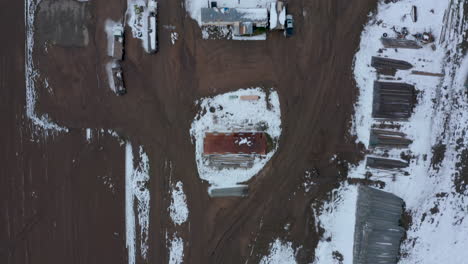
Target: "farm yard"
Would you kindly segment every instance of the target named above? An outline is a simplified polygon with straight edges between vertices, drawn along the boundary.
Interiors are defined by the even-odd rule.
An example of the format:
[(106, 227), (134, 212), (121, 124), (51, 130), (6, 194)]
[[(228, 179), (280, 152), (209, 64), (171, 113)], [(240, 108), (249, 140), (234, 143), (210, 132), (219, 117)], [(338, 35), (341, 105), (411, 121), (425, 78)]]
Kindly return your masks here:
[(178, 1), (126, 0), (112, 2), (92, 0), (25, 0), (0, 3), (0, 17), (7, 40), (1, 43), (0, 66), (2, 140), (0, 190), (0, 263), (172, 263), (352, 264), (369, 263), (465, 263), (468, 232), (466, 202), (468, 174), (467, 112), (466, 6), (462, 0), (426, 0), (286, 1), (267, 0), (213, 1), (185, 0)]

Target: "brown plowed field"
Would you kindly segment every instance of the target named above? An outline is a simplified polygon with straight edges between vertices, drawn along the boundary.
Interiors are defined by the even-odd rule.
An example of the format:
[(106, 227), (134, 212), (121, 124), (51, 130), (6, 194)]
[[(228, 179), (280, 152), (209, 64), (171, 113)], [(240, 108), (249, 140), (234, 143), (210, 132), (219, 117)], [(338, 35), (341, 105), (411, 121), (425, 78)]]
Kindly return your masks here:
[[(134, 143), (143, 145), (150, 158), (151, 184), (150, 256), (147, 263), (168, 263), (166, 231), (176, 231), (186, 240), (184, 263), (256, 263), (267, 253), (269, 243), (280, 237), (302, 247), (298, 254), (299, 263), (311, 262), (320, 235), (315, 232), (311, 204), (323, 200), (327, 192), (337, 185), (346, 168), (329, 159), (335, 154), (342, 160), (352, 162), (360, 158), (358, 147), (347, 133), (357, 92), (352, 73), (353, 56), (358, 47), (360, 34), (368, 14), (376, 6), (376, 0), (289, 0), (289, 7), (295, 18), (296, 34), (288, 40), (279, 33), (270, 34), (267, 41), (203, 41), (198, 26), (186, 13), (179, 1), (161, 0), (159, 8), (159, 52), (154, 55), (144, 54), (139, 41), (130, 37), (130, 31), (126, 29), (126, 51), (123, 65), (128, 95), (116, 97), (108, 87), (103, 65), (107, 59), (104, 23), (107, 18), (119, 19), (124, 11), (127, 1), (90, 0), (89, 45), (85, 48), (68, 48), (49, 46), (46, 54), (43, 43), (36, 43), (35, 60), (42, 78), (47, 77), (52, 93), (38, 84), (38, 113), (47, 113), (52, 120), (71, 129), (69, 133), (52, 136), (34, 135), (32, 126), (25, 113), (24, 46), (25, 38), (23, 1), (0, 1), (0, 17), (2, 33), (0, 56), (0, 120), (1, 124), (0, 183), (0, 263), (112, 263), (127, 263), (125, 243), (124, 178), (124, 150), (115, 138), (108, 135), (94, 136), (91, 143), (86, 142), (84, 128), (113, 129)], [(258, 86), (275, 88), (280, 96), (283, 130), (278, 151), (261, 173), (250, 182), (250, 192), (248, 198), (209, 199), (206, 184), (199, 179), (189, 132), (191, 122), (197, 111), (193, 101), (199, 98), (237, 89)], [(173, 226), (167, 213), (170, 173), (173, 181), (183, 181), (190, 213), (188, 222), (177, 228)], [(303, 193), (304, 170), (317, 167), (321, 174), (310, 192)], [(180, 36), (174, 46), (170, 42), (170, 31), (165, 25), (173, 25)], [(286, 232), (283, 227), (289, 223), (290, 231)], [(114, 189), (108, 188), (111, 181)]]

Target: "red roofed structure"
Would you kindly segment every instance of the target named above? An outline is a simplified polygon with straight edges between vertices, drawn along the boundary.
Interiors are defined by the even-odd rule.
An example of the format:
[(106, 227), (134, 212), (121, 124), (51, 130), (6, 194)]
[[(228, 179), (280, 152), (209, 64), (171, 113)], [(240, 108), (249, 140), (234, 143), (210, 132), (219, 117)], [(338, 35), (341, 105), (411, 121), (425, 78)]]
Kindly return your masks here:
[(258, 154), (265, 155), (267, 152), (267, 137), (265, 133), (261, 132), (259, 133), (206, 133), (204, 140), (204, 154), (208, 155), (213, 154)]

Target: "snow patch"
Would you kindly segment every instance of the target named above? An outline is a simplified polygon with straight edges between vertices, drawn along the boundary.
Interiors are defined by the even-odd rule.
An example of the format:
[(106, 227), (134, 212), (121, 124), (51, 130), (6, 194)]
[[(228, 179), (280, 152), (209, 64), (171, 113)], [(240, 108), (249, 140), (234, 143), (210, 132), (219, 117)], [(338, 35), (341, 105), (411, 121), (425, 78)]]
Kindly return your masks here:
[(169, 264), (182, 264), (183, 262), (184, 252), (184, 246), (183, 239), (179, 237), (178, 237), (176, 233), (171, 240), (170, 242), (169, 251)]
[(268, 256), (264, 256), (260, 261), (260, 264), (295, 264), (297, 263), (295, 259), (295, 252), (293, 248), (292, 247), (292, 243), (290, 242), (283, 242), (279, 239), (276, 239), (275, 242), (271, 243)]
[(188, 215), (189, 213), (186, 201), (186, 196), (183, 190), (183, 183), (179, 180), (176, 185), (172, 189), (172, 194), (171, 192), (172, 198), (171, 203), (169, 209), (170, 215), (172, 220), (176, 225), (180, 225), (187, 221)]
[(171, 32), (171, 41), (172, 45), (174, 45), (176, 41), (177, 39), (178, 41), (178, 36), (179, 36), (177, 32)]
[[(140, 248), (139, 253), (142, 258), (146, 260), (148, 249), (149, 225), (150, 194), (148, 189), (149, 175), (149, 158), (140, 145), (139, 152), (139, 161), (136, 165), (133, 155), (133, 149), (131, 143), (127, 141), (126, 146), (126, 179), (125, 194), (126, 202), (125, 206), (126, 214), (126, 243), (129, 257), (128, 258), (129, 264), (135, 264), (137, 250), (135, 245), (139, 244)], [(135, 219), (137, 219), (139, 228), (138, 232), (139, 236), (137, 239), (137, 228)]]
[(315, 217), (317, 232), (320, 225), (325, 231), (315, 250), (315, 257), (314, 264), (325, 263), (338, 263), (338, 261), (334, 259), (333, 254), (335, 252), (339, 252), (343, 257), (343, 263), (353, 263), (353, 254), (355, 219), (357, 196), (358, 191), (356, 186), (348, 185), (344, 185), (332, 191), (332, 196), (330, 201), (326, 203), (319, 209), (312, 207)]

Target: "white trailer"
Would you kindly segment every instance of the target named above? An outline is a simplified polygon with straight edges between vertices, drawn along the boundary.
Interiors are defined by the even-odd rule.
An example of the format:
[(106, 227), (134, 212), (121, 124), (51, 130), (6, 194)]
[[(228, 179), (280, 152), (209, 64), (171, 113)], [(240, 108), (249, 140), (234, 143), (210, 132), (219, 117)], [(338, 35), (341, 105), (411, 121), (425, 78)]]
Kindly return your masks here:
[(153, 53), (157, 52), (158, 48), (157, 37), (157, 2), (154, 0), (149, 0), (148, 3), (148, 14), (149, 12), (148, 21), (148, 51), (149, 53)]

